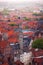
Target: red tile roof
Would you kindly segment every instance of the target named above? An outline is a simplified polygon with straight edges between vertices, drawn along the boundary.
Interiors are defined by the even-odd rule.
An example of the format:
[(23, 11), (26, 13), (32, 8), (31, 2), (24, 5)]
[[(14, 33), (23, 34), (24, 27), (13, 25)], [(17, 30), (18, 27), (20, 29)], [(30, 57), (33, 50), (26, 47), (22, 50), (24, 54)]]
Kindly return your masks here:
[(5, 48), (7, 46), (8, 42), (9, 41), (0, 41), (0, 47)]
[(16, 38), (11, 38), (7, 41), (11, 43), (12, 42), (16, 43), (16, 42), (20, 41)]

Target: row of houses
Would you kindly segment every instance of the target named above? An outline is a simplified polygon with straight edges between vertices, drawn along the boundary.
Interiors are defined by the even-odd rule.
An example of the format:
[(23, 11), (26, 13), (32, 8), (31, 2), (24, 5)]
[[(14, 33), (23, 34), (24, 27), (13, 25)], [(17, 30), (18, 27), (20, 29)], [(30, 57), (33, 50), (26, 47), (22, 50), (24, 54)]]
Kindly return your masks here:
[[(34, 18), (34, 16), (31, 13), (29, 14), (29, 13), (26, 14), (26, 13), (23, 14), (22, 13), (20, 14), (19, 19), (17, 15), (15, 16), (15, 14), (14, 13), (10, 15), (7, 15), (7, 16), (0, 13), (0, 48), (2, 48), (4, 50), (2, 51), (4, 55), (8, 57), (9, 54), (12, 54), (14, 56), (15, 55), (16, 56), (16, 54), (18, 59), (19, 59), (18, 56), (20, 54), (24, 52), (28, 52), (27, 50), (28, 50), (28, 47), (31, 40), (31, 39), (35, 40), (34, 39), (37, 39), (37, 38), (43, 38), (43, 24), (42, 23), (43, 23), (43, 21), (41, 22), (40, 21), (34, 21), (35, 20), (27, 21), (27, 20), (23, 20), (23, 18), (24, 16), (30, 16), (31, 18)], [(21, 14), (22, 14), (23, 17), (22, 18), (20, 16), (21, 16)], [(31, 16), (30, 15), (31, 14)], [(23, 15), (25, 15), (23, 16)], [(23, 51), (22, 51), (23, 50)]]

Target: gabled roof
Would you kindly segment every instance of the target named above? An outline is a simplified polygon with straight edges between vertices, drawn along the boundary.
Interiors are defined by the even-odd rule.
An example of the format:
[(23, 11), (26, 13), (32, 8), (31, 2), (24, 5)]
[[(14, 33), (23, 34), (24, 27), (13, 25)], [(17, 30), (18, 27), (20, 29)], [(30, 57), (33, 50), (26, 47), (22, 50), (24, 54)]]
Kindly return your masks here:
[(19, 41), (17, 38), (9, 38), (8, 41), (10, 44), (11, 42), (15, 43)]

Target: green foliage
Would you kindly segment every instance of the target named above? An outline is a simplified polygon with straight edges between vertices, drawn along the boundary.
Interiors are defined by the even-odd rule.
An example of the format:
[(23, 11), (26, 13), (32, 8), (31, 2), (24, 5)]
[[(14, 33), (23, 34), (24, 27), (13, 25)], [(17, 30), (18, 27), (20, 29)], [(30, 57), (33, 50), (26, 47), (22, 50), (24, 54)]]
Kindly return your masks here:
[(41, 14), (39, 13), (33, 13), (33, 15), (37, 16), (41, 16)]
[(8, 25), (12, 26), (20, 26), (17, 24), (12, 24), (14, 23)]
[(43, 49), (43, 39), (41, 38), (42, 39), (37, 39), (33, 41), (32, 46), (32, 48), (36, 48)]
[(10, 26), (14, 26), (14, 24), (10, 24)]
[(27, 26), (25, 26), (25, 29), (29, 29), (29, 27)]
[(15, 26), (15, 24), (10, 24), (10, 26)]
[(24, 20), (29, 21), (30, 19), (26, 17), (24, 17)]

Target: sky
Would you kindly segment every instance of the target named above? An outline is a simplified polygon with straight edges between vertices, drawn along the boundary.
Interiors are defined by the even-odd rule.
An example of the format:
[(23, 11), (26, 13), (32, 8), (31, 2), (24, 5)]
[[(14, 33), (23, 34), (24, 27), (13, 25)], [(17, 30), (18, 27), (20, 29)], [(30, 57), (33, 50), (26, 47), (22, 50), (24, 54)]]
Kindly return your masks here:
[(12, 2), (17, 3), (28, 2), (43, 2), (43, 0), (0, 0), (0, 2), (10, 2), (8, 3)]
[[(24, 5), (24, 7), (29, 5), (31, 1), (32, 2), (35, 2), (33, 4), (37, 3), (40, 4), (38, 3), (43, 4), (43, 0), (0, 0), (0, 8), (7, 7), (12, 7), (10, 8), (14, 7), (17, 8), (15, 7), (19, 8), (23, 7)], [(4, 2), (4, 3), (3, 4), (3, 2)], [(6, 4), (6, 2), (7, 2), (7, 3)], [(32, 3), (31, 4), (32, 6)]]

